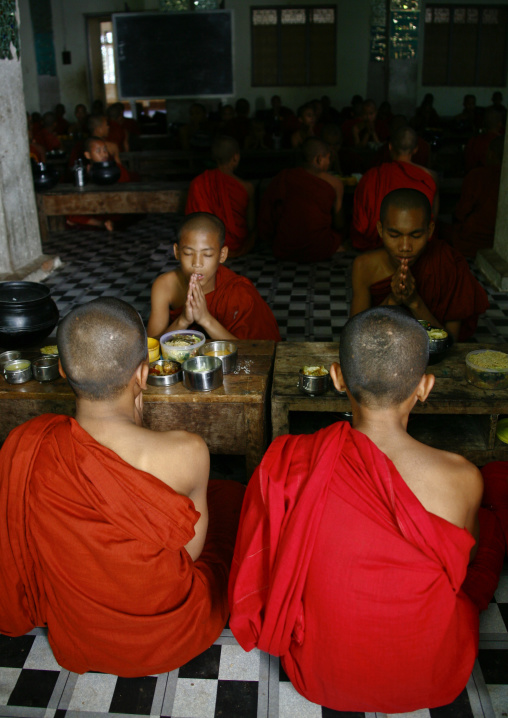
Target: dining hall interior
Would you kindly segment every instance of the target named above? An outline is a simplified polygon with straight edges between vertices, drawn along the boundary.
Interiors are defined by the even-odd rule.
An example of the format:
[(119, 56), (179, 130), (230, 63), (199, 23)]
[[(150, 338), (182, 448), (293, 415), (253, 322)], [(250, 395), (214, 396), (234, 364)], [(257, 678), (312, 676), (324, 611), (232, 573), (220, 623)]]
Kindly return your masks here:
[[(301, 345), (318, 364), (321, 350), (333, 360), (340, 334), (351, 312), (353, 260), (361, 254), (351, 241), (355, 191), (361, 176), (376, 165), (390, 138), (390, 120), (403, 115), (427, 147), (426, 167), (434, 173), (438, 190), (437, 241), (455, 241), (458, 223), (456, 211), (467, 172), (479, 167), (468, 163), (466, 148), (470, 140), (488, 134), (484, 122), (498, 93), (506, 124), (508, 1), (342, 0), (335, 2), (214, 0), (3, 0), (0, 18), (2, 107), (0, 133), (0, 281), (35, 281), (49, 288), (61, 319), (79, 305), (101, 297), (118, 297), (137, 309), (146, 327), (150, 317), (152, 284), (157, 277), (178, 267), (173, 250), (190, 182), (210, 167), (211, 127), (221, 126), (221, 109), (246, 99), (249, 122), (266, 123), (261, 145), (243, 146), (237, 176), (253, 184), (256, 209), (275, 175), (302, 162), (290, 138), (298, 129), (298, 108), (313, 101), (328, 118), (325, 124), (343, 127), (335, 174), (343, 179), (342, 248), (325, 260), (300, 262), (275, 257), (269, 243), (259, 236), (250, 252), (227, 260), (227, 268), (249, 279), (274, 313), (288, 357)], [(337, 710), (308, 701), (296, 691), (277, 657), (256, 649), (243, 651), (228, 624), (213, 645), (178, 669), (133, 679), (96, 671), (77, 674), (58, 665), (42, 626), (16, 638), (0, 634), (0, 717), (94, 718), (151, 716), (165, 718), (383, 718), (394, 715), (406, 718), (501, 718), (508, 715), (508, 569), (505, 561), (499, 584), (487, 609), (480, 614), (479, 654), (466, 687), (451, 704), (400, 713)], [(123, 85), (140, 80), (140, 72), (119, 74), (122, 52), (115, 34), (129, 21), (136, 43), (143, 18), (150, 14), (150, 28), (180, 12), (191, 16), (219, 10), (230, 24), (232, 90), (194, 92), (192, 74), (185, 78), (185, 90), (159, 95), (124, 92)], [(61, 104), (68, 127), (75, 123), (75, 108), (83, 104), (89, 113), (95, 100), (107, 107), (120, 102), (125, 116), (138, 126), (120, 153), (121, 164), (136, 178), (132, 187), (121, 185), (126, 201), (115, 211), (110, 187), (101, 192), (99, 208), (88, 183), (80, 196), (70, 158), (76, 139), (69, 128), (60, 134), (61, 150), (47, 151), (46, 167), (58, 170), (61, 180), (50, 189), (35, 192), (25, 117), (53, 112)], [(508, 345), (508, 181), (506, 146), (498, 172), (499, 196), (491, 234), (466, 255), (469, 270), (486, 292), (489, 304), (466, 346)], [(267, 371), (264, 386), (268, 405), (261, 416), (263, 448), (279, 433), (310, 433), (351, 416), (345, 399), (330, 392), (326, 403), (297, 393), (297, 374), (278, 380)], [(473, 417), (466, 408), (442, 409), (432, 429), (421, 429), (430, 442), (468, 456), (477, 465), (505, 456), (495, 425), (508, 411), (485, 401)], [(232, 450), (227, 442), (211, 444), (211, 476), (247, 484), (261, 446)], [(354, 97), (371, 100), (383, 117), (384, 142), (359, 149), (348, 145), (344, 125), (354, 117)], [(30, 409), (18, 412), (13, 392), (24, 393), (29, 384), (9, 389), (2, 377), (1, 439), (18, 422), (35, 416), (51, 391), (45, 385)], [(272, 97), (278, 96), (292, 119), (282, 133), (268, 125)], [(188, 58), (206, 62), (206, 47), (189, 31), (181, 46)], [(142, 82), (161, 81), (178, 74), (156, 62), (141, 70)], [(192, 135), (192, 107), (198, 105), (206, 116), (206, 131)], [(456, 371), (448, 358), (428, 369), (445, 381)], [(90, 224), (89, 218), (119, 214), (114, 231)], [(419, 412), (409, 423), (410, 433), (431, 417)], [(248, 374), (256, 360), (240, 356), (240, 374)], [(55, 395), (56, 412), (70, 397)], [(475, 99), (473, 112), (467, 112), (465, 96)], [(435, 113), (420, 123), (422, 108)], [(282, 352), (274, 365), (286, 371)], [(292, 399), (286, 402), (287, 385), (293, 386)], [(56, 330), (44, 341), (53, 343)], [(87, 623), (81, 629), (86, 642)]]

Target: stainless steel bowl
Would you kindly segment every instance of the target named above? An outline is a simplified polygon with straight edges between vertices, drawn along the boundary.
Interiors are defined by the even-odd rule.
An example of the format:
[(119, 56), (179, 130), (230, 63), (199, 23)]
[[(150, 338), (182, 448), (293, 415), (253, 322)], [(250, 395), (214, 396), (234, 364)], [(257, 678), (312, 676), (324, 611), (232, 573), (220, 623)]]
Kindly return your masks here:
[[(4, 375), (7, 382), (13, 384), (28, 382), (32, 377), (32, 365), (30, 361), (25, 359), (17, 359), (4, 366)], [(11, 367), (9, 370), (5, 368), (7, 366)], [(28, 361), (28, 366), (25, 366)]]
[(220, 387), (223, 383), (223, 367), (221, 359), (217, 357), (207, 356), (199, 356), (189, 359), (184, 362), (182, 366), (183, 370), (183, 383), (186, 388), (193, 391), (211, 391)]
[(302, 369), (299, 370), (299, 389), (303, 392), (311, 396), (315, 396), (323, 394), (328, 390), (330, 377), (328, 372), (326, 375), (318, 376), (311, 376), (304, 374)]
[(34, 378), (40, 382), (47, 381), (52, 381), (58, 378), (59, 376), (58, 358), (51, 356), (46, 356), (32, 362), (32, 369)]
[[(228, 341), (224, 341), (216, 341), (210, 342), (204, 345), (201, 351), (202, 355), (205, 356), (209, 353), (213, 356), (217, 356), (222, 360), (223, 374), (227, 374), (233, 372), (236, 367), (238, 355), (238, 351), (237, 346), (233, 343)], [(226, 354), (218, 356), (215, 352), (220, 353), (227, 352)]]
[(0, 369), (3, 370), (4, 365), (21, 358), (21, 352), (13, 350), (7, 351), (0, 354)]
[(168, 364), (174, 365), (178, 370), (173, 374), (161, 375), (148, 374), (147, 383), (156, 386), (170, 386), (179, 382), (182, 381), (183, 375), (182, 369), (180, 363), (172, 360), (161, 359), (150, 363), (150, 368), (151, 368), (157, 365), (162, 366)]

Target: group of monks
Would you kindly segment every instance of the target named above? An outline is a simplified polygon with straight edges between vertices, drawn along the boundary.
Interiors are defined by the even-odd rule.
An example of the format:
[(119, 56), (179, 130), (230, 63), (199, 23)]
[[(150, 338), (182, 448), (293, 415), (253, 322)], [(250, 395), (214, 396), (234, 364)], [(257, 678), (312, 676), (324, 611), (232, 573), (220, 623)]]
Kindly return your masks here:
[[(508, 465), (488, 465), (482, 473), (464, 458), (420, 444), (406, 433), (409, 414), (417, 401), (425, 401), (435, 381), (427, 372), (428, 334), (414, 318), (423, 306), (412, 275), (415, 260), (425, 251), (433, 226), (428, 198), (415, 189), (390, 192), (380, 208), (379, 232), (390, 237), (378, 252), (380, 266), (398, 263), (384, 305), (362, 310), (358, 298), (341, 336), (337, 359), (329, 369), (336, 390), (348, 392), (353, 414), (352, 425), (342, 421), (311, 435), (275, 438), (247, 485), (225, 480), (209, 481), (209, 452), (202, 438), (182, 430), (155, 432), (143, 427), (143, 394), (148, 376), (147, 332), (138, 313), (123, 300), (104, 297), (76, 307), (57, 326), (60, 371), (76, 395), (76, 418), (51, 414), (36, 417), (10, 432), (0, 452), (0, 633), (17, 636), (44, 625), (57, 662), (71, 672), (99, 671), (129, 677), (173, 671), (206, 649), (218, 638), (227, 620), (240, 645), (247, 651), (255, 647), (278, 656), (297, 691), (310, 700), (337, 710), (401, 712), (448, 704), (465, 688), (477, 653), (479, 612), (487, 607), (499, 580), (508, 532)], [(174, 250), (179, 266), (154, 281), (148, 334), (199, 326), (213, 339), (281, 339), (272, 313), (251, 282), (223, 266), (228, 254), (225, 227), (218, 217), (204, 212), (189, 214), (182, 223)], [(450, 332), (461, 330), (456, 314), (446, 325)], [(369, 266), (358, 269), (364, 284), (370, 282)], [(401, 259), (399, 246), (414, 248)]]
[[(390, 136), (391, 160), (367, 171), (354, 194), (353, 243), (362, 251), (353, 262), (351, 317), (341, 332), (337, 358), (329, 369), (336, 391), (346, 392), (352, 407), (352, 425), (343, 421), (310, 435), (275, 438), (246, 487), (234, 481), (209, 481), (209, 451), (201, 437), (182, 430), (155, 432), (143, 427), (143, 394), (148, 376), (147, 336), (158, 337), (168, 331), (200, 327), (210, 339), (281, 339), (274, 314), (251, 281), (226, 267), (227, 258), (251, 250), (258, 234), (271, 243), (276, 257), (304, 263), (326, 259), (341, 249), (343, 184), (330, 170), (333, 151), (324, 139), (309, 135), (301, 142), (302, 166), (279, 173), (266, 189), (256, 222), (252, 185), (236, 176), (241, 144), (231, 135), (217, 135), (211, 148), (217, 165), (192, 181), (185, 212), (173, 250), (178, 266), (154, 279), (147, 329), (136, 311), (121, 299), (101, 298), (74, 308), (58, 325), (59, 368), (76, 395), (76, 416), (40, 415), (12, 431), (0, 451), (0, 633), (13, 637), (44, 625), (57, 662), (77, 673), (93, 670), (130, 677), (175, 670), (212, 645), (228, 621), (239, 644), (247, 651), (256, 647), (279, 657), (295, 689), (312, 701), (336, 710), (400, 712), (447, 705), (459, 695), (469, 679), (478, 649), (480, 611), (486, 609), (497, 586), (508, 539), (508, 465), (500, 462), (478, 469), (462, 457), (418, 443), (406, 431), (410, 410), (431, 393), (435, 378), (427, 373), (428, 335), (417, 320), (427, 320), (461, 342), (471, 336), (489, 301), (462, 254), (435, 233), (438, 205), (435, 176), (412, 161), (419, 147), (416, 132), (404, 121)], [(110, 154), (107, 138), (89, 139), (85, 152)]]

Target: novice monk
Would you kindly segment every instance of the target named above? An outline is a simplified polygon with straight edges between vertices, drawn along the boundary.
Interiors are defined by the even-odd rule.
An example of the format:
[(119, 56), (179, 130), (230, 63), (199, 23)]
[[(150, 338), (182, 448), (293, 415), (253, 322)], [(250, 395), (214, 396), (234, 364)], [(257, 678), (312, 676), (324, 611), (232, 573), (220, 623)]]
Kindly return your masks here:
[(226, 244), (231, 258), (242, 256), (252, 249), (255, 239), (254, 185), (234, 175), (240, 161), (240, 148), (236, 139), (226, 136), (217, 136), (212, 145), (212, 155), (217, 165), (217, 169), (207, 170), (192, 181), (189, 188), (185, 210), (186, 214), (197, 212), (208, 212), (220, 218), (226, 227)]
[[(115, 223), (122, 220), (122, 215), (72, 215), (66, 217), (66, 222), (68, 226), (74, 226), (76, 225), (103, 228), (109, 231), (113, 231)], [(105, 162), (111, 160), (106, 141), (100, 138), (94, 137), (88, 137), (84, 144), (84, 156), (90, 163), (97, 162)], [(117, 162), (121, 172), (118, 183), (127, 183), (131, 181), (130, 175), (128, 171), (120, 162)], [(91, 163), (87, 168), (87, 175), (90, 175)]]
[(464, 341), (473, 335), (477, 325), (478, 318), (489, 306), (486, 293), (471, 273), (464, 257), (443, 242), (430, 241), (434, 230), (429, 202), (425, 195), (413, 189), (398, 189), (386, 195), (382, 203), (377, 228), (383, 244), (383, 248), (357, 256), (353, 264), (352, 276), (353, 294), (351, 308), (351, 317), (373, 305), (402, 305), (408, 308), (416, 319), (426, 320), (436, 327), (444, 327), (457, 341)]
[(390, 191), (405, 187), (416, 189), (424, 193), (431, 204), (434, 217), (438, 214), (438, 202), (437, 187), (434, 174), (426, 168), (413, 164), (412, 159), (418, 149), (418, 136), (412, 128), (406, 126), (398, 129), (389, 143), (392, 160), (372, 168), (364, 174), (355, 191), (351, 235), (353, 246), (359, 250), (374, 249), (382, 245), (377, 229), (380, 205), (383, 199)]
[(148, 334), (152, 337), (159, 337), (167, 331), (186, 329), (196, 325), (213, 340), (256, 339), (280, 341), (278, 326), (272, 311), (249, 279), (239, 275), (224, 266), (229, 251), (225, 243), (225, 229), (221, 219), (211, 214), (201, 212), (187, 216), (178, 233), (178, 243), (174, 245), (175, 258), (181, 263), (179, 267), (158, 277), (152, 286), (151, 301), (151, 312), (148, 324)]
[(409, 414), (418, 400), (426, 401), (435, 379), (425, 373), (428, 357), (428, 334), (414, 319), (398, 309), (376, 308), (350, 319), (340, 336), (340, 364), (332, 364), (330, 371), (336, 390), (346, 391), (352, 407), (354, 428), (344, 421), (310, 435), (276, 437), (249, 483), (244, 500), (229, 583), (230, 628), (245, 651), (254, 647), (281, 657), (282, 664), (295, 688), (310, 701), (338, 711), (398, 713), (441, 706), (454, 700), (466, 686), (478, 651), (479, 609), (486, 609), (496, 587), (504, 557), (504, 536), (494, 513), (482, 509), (478, 518), (483, 486), (479, 470), (462, 457), (421, 444), (406, 433)]
[(312, 103), (308, 103), (298, 108), (298, 117), (299, 127), (291, 136), (291, 146), (296, 149), (302, 145), (305, 141), (307, 139), (315, 135), (316, 115)]
[(146, 333), (138, 313), (124, 301), (104, 297), (80, 306), (67, 315), (58, 328), (57, 340), (62, 368), (76, 396), (76, 418), (51, 414), (41, 415), (13, 430), (0, 451), (0, 505), (3, 518), (0, 528), (0, 633), (19, 637), (36, 626), (46, 626), (55, 658), (63, 668), (79, 673), (91, 670), (123, 676), (142, 676), (174, 670), (209, 647), (219, 635), (228, 617), (227, 581), (244, 487), (226, 480), (209, 482), (209, 452), (201, 437), (184, 431), (152, 431), (142, 427), (143, 397), (148, 371)]
[(343, 225), (342, 203), (344, 187), (340, 179), (329, 172), (331, 157), (328, 145), (317, 138), (308, 138), (302, 146), (304, 162), (303, 167), (282, 170), (272, 181), (262, 197), (258, 220), (258, 231), (261, 239), (272, 243), (274, 256), (279, 259), (305, 263), (329, 259), (336, 251), (341, 251), (342, 236), (339, 231)]

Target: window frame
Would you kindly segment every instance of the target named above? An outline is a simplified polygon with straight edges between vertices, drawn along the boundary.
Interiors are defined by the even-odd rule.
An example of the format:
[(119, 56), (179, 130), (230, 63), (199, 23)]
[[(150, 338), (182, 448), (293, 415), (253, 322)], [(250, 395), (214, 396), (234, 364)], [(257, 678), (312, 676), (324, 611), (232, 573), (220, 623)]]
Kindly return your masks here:
[[(251, 87), (304, 87), (337, 86), (337, 3), (320, 3), (318, 7), (314, 4), (297, 5), (251, 5), (250, 11), (251, 70)], [(282, 10), (305, 10), (306, 15), (305, 30), (305, 83), (297, 82), (289, 84), (282, 81), (282, 31), (281, 14)], [(309, 19), (309, 11), (321, 10), (319, 9), (334, 10), (334, 15), (333, 74), (333, 82), (310, 82), (311, 72), (311, 61), (310, 50), (311, 40), (310, 29), (312, 24)], [(260, 10), (271, 10), (277, 12), (276, 34), (276, 41), (277, 73), (276, 82), (261, 84), (254, 81), (255, 52), (253, 12)]]

